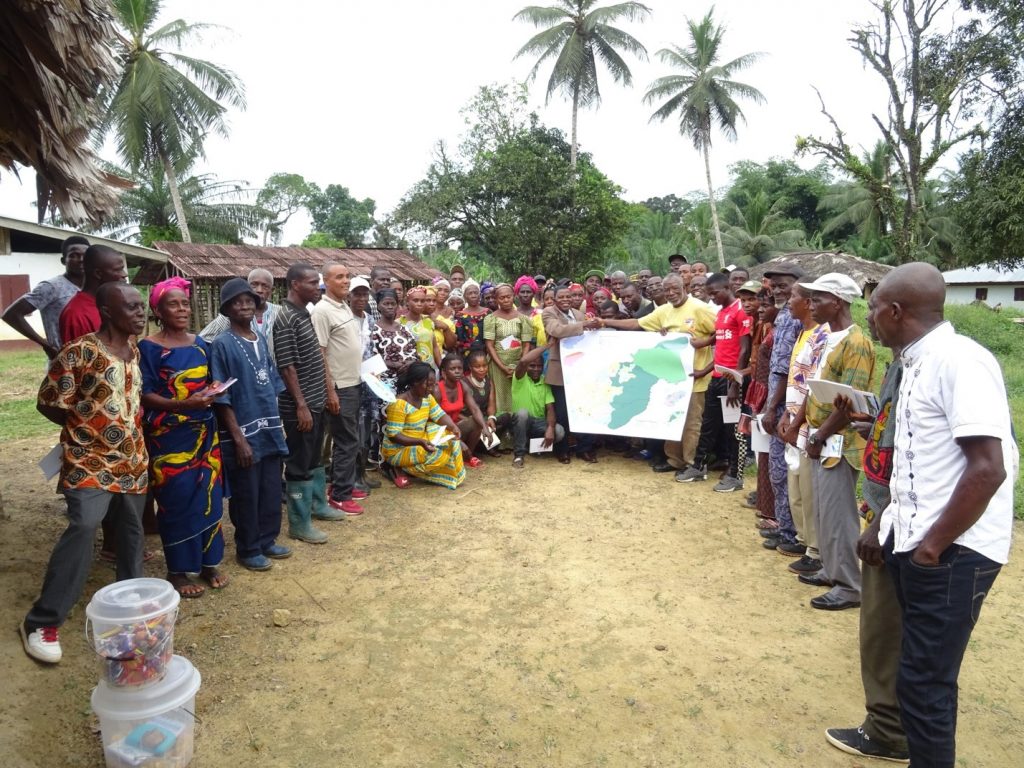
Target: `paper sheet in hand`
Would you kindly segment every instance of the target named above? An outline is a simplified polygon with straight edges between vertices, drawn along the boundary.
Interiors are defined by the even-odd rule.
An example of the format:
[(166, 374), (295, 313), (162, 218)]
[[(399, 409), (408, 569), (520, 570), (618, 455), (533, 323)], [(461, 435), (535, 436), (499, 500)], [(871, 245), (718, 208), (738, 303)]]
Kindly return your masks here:
[(751, 448), (756, 453), (765, 453), (769, 452), (770, 441), (769, 436), (765, 431), (762, 423), (763, 417), (763, 413), (752, 420), (751, 437)]
[(495, 432), (492, 431), (487, 435), (480, 437), (486, 449), (491, 450), (499, 446), (501, 441)]
[(377, 354), (361, 362), (360, 372), (363, 377), (367, 374), (372, 374), (378, 377), (387, 371), (387, 367), (381, 355)]
[(814, 378), (807, 380), (807, 385), (814, 396), (819, 402), (831, 404), (839, 395), (847, 397), (851, 400), (855, 412), (875, 416), (878, 412), (878, 402), (874, 393), (857, 390), (847, 385), (836, 382)]
[(728, 396), (720, 396), (722, 411), (723, 424), (734, 424), (739, 422), (741, 413), (741, 409), (739, 405), (733, 406), (728, 405)]
[(380, 355), (375, 355), (362, 362), (360, 370), (361, 379), (376, 397), (386, 403), (390, 403), (396, 401), (396, 393), (390, 384), (379, 378), (380, 374), (386, 372), (387, 367)]
[(237, 382), (237, 378), (232, 377), (223, 382), (220, 383), (215, 386), (211, 386), (207, 388), (207, 394), (218, 395), (224, 392)]
[(546, 447), (543, 446), (544, 438), (531, 438), (529, 444), (529, 452), (532, 453), (548, 452), (552, 451), (553, 444)]
[(447, 443), (454, 439), (454, 435), (450, 432), (446, 431), (430, 439), (432, 444), (438, 447)]
[(37, 463), (46, 480), (50, 480), (59, 473), (62, 467), (63, 451), (62, 445), (57, 444)]
[(742, 385), (743, 381), (743, 375), (737, 370), (715, 364), (714, 369), (716, 372), (729, 377), (738, 384)]

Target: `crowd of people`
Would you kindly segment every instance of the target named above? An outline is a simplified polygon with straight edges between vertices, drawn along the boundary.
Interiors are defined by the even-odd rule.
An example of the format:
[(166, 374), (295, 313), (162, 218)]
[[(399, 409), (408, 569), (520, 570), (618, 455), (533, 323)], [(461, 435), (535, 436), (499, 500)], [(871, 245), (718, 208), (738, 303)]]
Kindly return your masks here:
[[(825, 591), (809, 601), (815, 610), (838, 611), (861, 606), (861, 662), (868, 712), (862, 727), (828, 730), (829, 743), (848, 752), (927, 766), (952, 766), (958, 667), (984, 597), (1008, 555), (1017, 459), (1001, 374), (992, 356), (942, 321), (944, 282), (934, 267), (916, 263), (893, 270), (870, 296), (868, 322), (874, 338), (894, 350), (895, 364), (880, 372), (873, 342), (850, 314), (862, 288), (844, 273), (808, 277), (796, 263), (775, 263), (756, 281), (742, 267), (720, 272), (673, 254), (667, 275), (588, 272), (581, 281), (524, 275), (513, 283), (475, 282), (459, 267), (428, 285), (405, 286), (381, 266), (355, 276), (341, 263), (291, 265), (280, 304), (271, 302), (274, 277), (262, 268), (222, 285), (218, 318), (193, 334), (189, 281), (174, 277), (152, 286), (147, 299), (157, 331), (143, 338), (145, 303), (127, 283), (121, 255), (72, 237), (64, 245), (65, 273), (13, 304), (3, 317), (45, 349), (52, 362), (39, 393), (39, 410), (62, 428), (62, 490), (70, 523), (52, 553), (42, 590), (20, 628), (27, 654), (47, 663), (61, 660), (58, 630), (85, 587), (97, 528), (105, 518), (104, 546), (122, 579), (141, 575), (144, 553), (141, 517), (147, 493), (154, 499), (169, 580), (185, 599), (227, 586), (220, 514), (228, 496), (237, 563), (260, 572), (293, 553), (280, 540), (284, 502), (290, 538), (315, 545), (328, 539), (314, 523), (363, 515), (365, 499), (385, 481), (404, 489), (415, 479), (455, 490), (471, 471), (510, 452), (513, 468), (524, 469), (532, 440), (562, 463), (597, 462), (602, 449), (634, 457), (685, 485), (714, 479), (713, 491), (727, 494), (745, 489), (748, 460), (758, 465), (741, 503), (753, 509), (764, 547), (783, 555), (793, 578)], [(561, 340), (599, 329), (687, 334), (695, 353), (686, 421), (677, 440), (621, 439), (572, 431), (560, 355)], [(815, 379), (870, 393), (881, 378), (877, 412), (860, 412), (851, 397), (820, 398)], [(380, 381), (394, 392), (385, 399), (361, 374), (379, 356)], [(46, 339), (33, 333), (24, 318), (37, 308), (43, 315)], [(751, 433), (765, 436), (768, 449), (751, 456)], [(725, 411), (739, 407), (737, 423)]]

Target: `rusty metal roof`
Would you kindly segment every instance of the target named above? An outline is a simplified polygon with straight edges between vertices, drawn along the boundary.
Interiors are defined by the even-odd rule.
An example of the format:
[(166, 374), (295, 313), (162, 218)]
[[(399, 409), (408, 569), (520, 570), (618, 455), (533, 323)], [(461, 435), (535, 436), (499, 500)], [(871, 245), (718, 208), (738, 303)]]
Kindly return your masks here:
[(387, 267), (392, 275), (403, 280), (418, 282), (426, 281), (442, 273), (423, 262), (407, 251), (398, 249), (350, 249), (258, 246), (252, 245), (205, 244), (158, 241), (153, 246), (168, 255), (168, 261), (182, 277), (217, 281), (239, 276), (244, 277), (256, 267), (267, 269), (276, 279), (283, 280), (290, 265), (299, 262), (307, 263), (320, 270), (326, 262), (335, 261), (347, 266), (352, 274), (368, 274), (374, 266)]
[(847, 275), (856, 281), (862, 289), (868, 286), (877, 284), (893, 267), (842, 252), (814, 251), (787, 253), (750, 268), (749, 273), (752, 279), (761, 279), (765, 271), (783, 262), (796, 263), (805, 270), (808, 279), (815, 279), (827, 273), (838, 272)]

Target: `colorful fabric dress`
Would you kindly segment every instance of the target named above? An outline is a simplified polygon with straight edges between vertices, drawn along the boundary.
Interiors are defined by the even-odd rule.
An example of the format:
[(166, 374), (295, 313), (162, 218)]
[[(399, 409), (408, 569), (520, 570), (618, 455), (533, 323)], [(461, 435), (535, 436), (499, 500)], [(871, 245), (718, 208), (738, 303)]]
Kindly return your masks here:
[(467, 357), (472, 348), (483, 349), (483, 323), (490, 310), (480, 306), (474, 314), (464, 311), (457, 314), (455, 318), (455, 327), (458, 351)]
[(453, 490), (461, 484), (465, 476), (460, 440), (453, 439), (431, 451), (421, 446), (404, 446), (394, 442), (394, 437), (399, 434), (412, 438), (432, 440), (446, 429), (438, 422), (445, 415), (435, 399), (428, 395), (417, 408), (400, 397), (387, 406), (382, 451), (384, 459), (390, 464), (401, 469), (411, 475)]
[(435, 328), (435, 335), (438, 347), (441, 352), (443, 357), (446, 352), (445, 343), (445, 329), (455, 333), (455, 324), (453, 320), (438, 314), (433, 320)]
[[(484, 339), (493, 341), (496, 355), (504, 365), (515, 368), (523, 354), (523, 344), (534, 340), (532, 322), (527, 318), (517, 313), (514, 318), (506, 319), (494, 314), (487, 315), (484, 324)], [(492, 359), (489, 363), (490, 376), (495, 392), (497, 414), (511, 412), (511, 380)]]
[[(146, 409), (144, 416), (145, 439), (150, 459), (150, 484), (155, 498), (159, 530), (163, 544), (168, 573), (197, 573), (201, 568), (217, 566), (223, 558), (224, 544), (221, 527), (223, 492), (221, 456), (216, 423), (212, 407), (201, 410), (176, 412)], [(207, 387), (210, 382), (208, 360), (209, 344), (198, 335), (192, 345), (170, 349), (147, 339), (139, 342), (144, 393), (151, 393), (169, 399), (182, 400)]]
[(430, 317), (423, 315), (416, 322), (407, 317), (402, 318), (402, 323), (414, 338), (416, 343), (416, 351), (420, 361), (425, 362), (436, 370), (437, 367), (433, 352), (435, 339), (435, 333), (434, 324)]
[[(374, 326), (371, 335), (371, 343), (375, 353), (380, 354), (385, 362), (400, 363), (411, 363), (419, 359), (416, 344), (416, 340), (406, 327), (400, 324), (393, 330), (386, 330), (378, 324)], [(388, 382), (394, 389), (396, 385), (398, 373), (389, 369), (380, 375), (381, 380)]]

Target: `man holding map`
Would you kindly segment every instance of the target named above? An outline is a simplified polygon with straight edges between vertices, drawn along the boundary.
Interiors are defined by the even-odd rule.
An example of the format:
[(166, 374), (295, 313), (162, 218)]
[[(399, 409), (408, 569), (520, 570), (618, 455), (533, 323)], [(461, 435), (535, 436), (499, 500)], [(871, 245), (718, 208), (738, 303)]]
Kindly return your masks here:
[(624, 330), (658, 331), (663, 334), (673, 332), (689, 334), (694, 352), (693, 375), (694, 380), (683, 432), (679, 441), (665, 441), (666, 462), (653, 465), (655, 472), (682, 471), (693, 462), (700, 434), (705, 396), (713, 369), (713, 352), (711, 348), (715, 333), (715, 315), (705, 303), (687, 294), (681, 277), (674, 273), (665, 277), (661, 284), (666, 302), (639, 319), (600, 321), (602, 327)]

